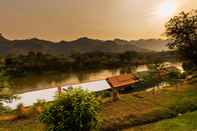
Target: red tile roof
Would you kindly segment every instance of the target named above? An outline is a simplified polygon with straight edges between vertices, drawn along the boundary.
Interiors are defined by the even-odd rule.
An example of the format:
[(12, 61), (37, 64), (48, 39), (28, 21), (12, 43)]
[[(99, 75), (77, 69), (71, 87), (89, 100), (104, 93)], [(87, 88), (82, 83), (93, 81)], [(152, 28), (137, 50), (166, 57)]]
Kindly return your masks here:
[(126, 74), (128, 75), (121, 75), (108, 78), (107, 77), (107, 81), (112, 87), (113, 88), (123, 88), (136, 83), (137, 81), (138, 83), (138, 78), (135, 76), (131, 74)]

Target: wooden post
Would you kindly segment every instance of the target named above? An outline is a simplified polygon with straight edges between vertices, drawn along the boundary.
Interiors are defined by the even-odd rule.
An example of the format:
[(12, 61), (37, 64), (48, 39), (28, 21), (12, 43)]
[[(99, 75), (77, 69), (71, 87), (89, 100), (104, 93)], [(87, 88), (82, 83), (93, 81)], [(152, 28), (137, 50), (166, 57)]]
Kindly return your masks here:
[(62, 87), (60, 86), (56, 87), (58, 88), (58, 94), (61, 95), (62, 91)]
[(112, 94), (113, 92), (112, 96), (112, 100), (115, 101), (119, 100), (119, 90), (117, 89), (112, 89)]

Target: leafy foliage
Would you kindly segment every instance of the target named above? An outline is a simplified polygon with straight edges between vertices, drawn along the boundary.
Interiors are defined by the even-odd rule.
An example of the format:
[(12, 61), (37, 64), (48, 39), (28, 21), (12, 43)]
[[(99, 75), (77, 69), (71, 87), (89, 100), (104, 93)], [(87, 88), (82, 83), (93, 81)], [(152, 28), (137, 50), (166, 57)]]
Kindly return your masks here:
[(100, 109), (100, 102), (96, 99), (95, 95), (87, 91), (85, 91), (79, 88), (75, 89), (70, 89), (68, 90), (57, 98), (55, 102), (50, 104), (51, 105), (46, 106), (45, 112), (41, 114), (40, 119), (43, 123), (47, 124), (48, 128), (48, 130), (55, 131), (63, 131), (61, 130), (70, 131), (87, 131), (93, 129), (94, 129), (98, 126), (99, 122), (98, 112)]
[(194, 73), (192, 72), (197, 70), (197, 67), (193, 62), (189, 61), (185, 61), (187, 62), (183, 62), (183, 66), (184, 70), (188, 72), (189, 73)]
[(169, 47), (173, 49), (178, 49), (179, 52), (184, 59), (189, 61), (193, 63), (197, 66), (197, 10), (192, 10), (192, 11), (185, 13), (186, 12), (181, 12), (180, 14), (172, 18), (166, 25), (166, 33), (167, 37), (171, 40), (171, 43), (169, 43)]
[(4, 66), (3, 62), (0, 62), (0, 90), (2, 90), (4, 88), (10, 88), (11, 86), (10, 78), (7, 72), (5, 65)]
[(13, 78), (20, 76), (24, 76), (33, 73), (42, 73), (51, 71), (78, 72), (83, 70), (84, 71), (96, 70), (105, 69), (116, 69), (124, 67), (128, 67), (128, 70), (131, 66), (135, 67), (134, 66), (141, 64), (153, 63), (157, 59), (164, 61), (171, 59), (175, 57), (174, 52), (152, 52), (142, 53), (131, 51), (130, 52), (120, 53), (95, 52), (91, 53), (76, 53), (74, 54), (70, 57), (60, 56), (56, 56), (48, 54), (31, 52), (25, 55), (14, 56), (12, 55), (5, 57), (4, 67), (5, 67), (8, 72), (10, 76), (14, 76)]
[(169, 84), (176, 85), (183, 79), (184, 79), (185, 75), (184, 77), (184, 73), (183, 75), (179, 70), (175, 68), (169, 68), (171, 67), (167, 68), (166, 69), (166, 73), (163, 79), (165, 81), (169, 83)]
[(7, 75), (7, 71), (6, 68), (4, 64), (0, 63), (0, 89), (5, 88), (5, 87), (10, 88), (10, 86), (11, 86), (9, 82), (10, 78), (8, 74)]
[(7, 110), (7, 108), (5, 107), (3, 107), (2, 101), (7, 102), (8, 102), (16, 98), (16, 96), (14, 96), (12, 90), (11, 92), (11, 88), (12, 84), (11, 79), (9, 75), (3, 62), (3, 59), (0, 59), (0, 112), (3, 112)]
[(156, 61), (156, 63), (148, 65), (149, 69), (149, 71), (141, 73), (138, 73), (140, 80), (141, 81), (138, 86), (142, 88), (158, 86), (160, 86), (158, 85), (164, 82), (165, 83), (172, 84), (172, 85), (176, 84), (182, 79), (184, 79), (184, 74), (182, 74), (180, 70), (175, 67), (167, 66), (166, 64), (162, 63), (157, 63)]

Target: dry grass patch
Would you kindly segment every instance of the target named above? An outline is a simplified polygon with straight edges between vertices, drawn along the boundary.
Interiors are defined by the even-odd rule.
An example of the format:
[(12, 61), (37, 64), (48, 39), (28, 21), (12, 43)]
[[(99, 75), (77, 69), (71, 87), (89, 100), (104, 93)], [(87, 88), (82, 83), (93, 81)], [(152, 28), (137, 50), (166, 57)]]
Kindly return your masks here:
[(37, 118), (30, 118), (28, 119), (22, 119), (14, 121), (0, 122), (0, 131), (45, 131), (45, 126), (38, 121)]

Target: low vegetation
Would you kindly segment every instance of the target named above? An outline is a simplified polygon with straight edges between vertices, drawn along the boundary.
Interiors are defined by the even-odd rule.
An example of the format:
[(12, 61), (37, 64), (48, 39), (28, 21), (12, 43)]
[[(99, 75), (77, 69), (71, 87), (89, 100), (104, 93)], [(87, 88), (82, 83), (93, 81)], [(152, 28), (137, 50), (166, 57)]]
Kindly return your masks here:
[(50, 131), (64, 131), (62, 130), (69, 131), (88, 131), (94, 129), (96, 130), (98, 127), (100, 119), (99, 118), (98, 113), (100, 109), (100, 103), (97, 99), (94, 94), (84, 90), (77, 88), (79, 89), (70, 89), (66, 91), (62, 94), (53, 102), (47, 106), (46, 106), (44, 111), (40, 116), (40, 120), (47, 125), (47, 129)]
[(110, 53), (98, 52), (81, 54), (77, 53), (73, 54), (72, 56), (68, 58), (63, 56), (56, 56), (48, 54), (30, 52), (26, 55), (13, 56), (9, 56), (2, 58), (2, 62), (1, 65), (4, 66), (8, 73), (12, 78), (13, 79), (16, 77), (29, 75), (33, 73), (42, 73), (50, 71), (62, 72), (74, 72), (95, 70), (108, 69), (114, 69), (127, 67), (129, 68), (134, 67), (141, 64), (147, 64), (154, 63), (154, 61), (158, 59), (162, 62), (168, 60), (168, 61), (173, 60), (171, 61), (176, 60), (176, 52), (154, 52), (142, 53), (131, 51), (132, 52), (119, 53), (121, 54), (115, 53)]
[(159, 122), (154, 123), (143, 126), (136, 127), (128, 129), (123, 130), (126, 131), (170, 131), (168, 130), (173, 131), (193, 131), (197, 130), (197, 111), (193, 111), (195, 112), (189, 112), (185, 114), (179, 114), (179, 116), (175, 118), (171, 119), (163, 120)]
[[(164, 88), (160, 90), (158, 90), (154, 95), (152, 91), (148, 92), (144, 91), (132, 94), (126, 94), (122, 95), (120, 101), (114, 103), (108, 102), (104, 107), (103, 114), (104, 119), (105, 117), (105, 124), (104, 129), (109, 130), (113, 130), (125, 128), (134, 126), (139, 125), (141, 125), (169, 118), (177, 116), (180, 113), (184, 113), (190, 111), (196, 110), (197, 108), (196, 102), (197, 98), (197, 92), (194, 85), (189, 85), (183, 84), (183, 85), (179, 87), (178, 92), (175, 86), (173, 89), (172, 87)], [(109, 113), (114, 114), (112, 115), (108, 115)]]

